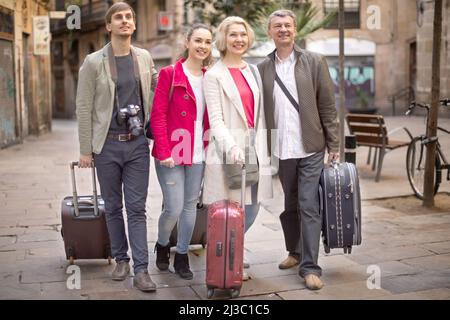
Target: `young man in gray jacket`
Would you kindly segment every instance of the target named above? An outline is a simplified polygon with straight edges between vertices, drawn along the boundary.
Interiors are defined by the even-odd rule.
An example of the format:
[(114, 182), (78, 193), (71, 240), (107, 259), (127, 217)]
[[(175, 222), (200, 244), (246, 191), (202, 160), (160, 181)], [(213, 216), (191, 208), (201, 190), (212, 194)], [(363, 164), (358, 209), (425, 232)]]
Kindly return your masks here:
[(328, 150), (329, 160), (337, 160), (339, 146), (334, 91), (325, 58), (320, 55), (301, 49), (295, 45), (296, 27), (296, 17), (291, 10), (277, 10), (269, 16), (268, 33), (274, 42), (277, 49), (258, 65), (263, 82), (264, 104), (268, 133), (269, 150), (279, 161), (279, 176), (285, 196), (284, 212), (280, 215), (288, 256), (279, 266), (280, 269), (287, 269), (300, 264), (299, 275), (304, 278), (308, 288), (314, 290), (320, 289), (323, 285), (320, 279), (322, 269), (318, 264), (318, 253), (322, 221), (319, 210), (318, 188), (320, 175), (323, 168), (325, 149)]
[(111, 244), (111, 250), (117, 264), (112, 274), (112, 280), (125, 280), (130, 271), (128, 251), (128, 241), (125, 231), (122, 207), (122, 188), (123, 190), (127, 214), (129, 241), (132, 253), (134, 272), (133, 285), (143, 291), (154, 291), (156, 287), (148, 273), (148, 253), (146, 215), (146, 203), (149, 175), (149, 146), (143, 129), (149, 118), (150, 91), (154, 89), (157, 74), (151, 57), (148, 51), (131, 46), (131, 38), (135, 28), (135, 13), (129, 5), (123, 2), (118, 2), (111, 6), (105, 15), (106, 29), (110, 32), (111, 42), (101, 49), (87, 56), (79, 71), (79, 75), (76, 102), (76, 110), (78, 121), (80, 152), (79, 167), (91, 167), (94, 160), (103, 199), (105, 203), (106, 218)]

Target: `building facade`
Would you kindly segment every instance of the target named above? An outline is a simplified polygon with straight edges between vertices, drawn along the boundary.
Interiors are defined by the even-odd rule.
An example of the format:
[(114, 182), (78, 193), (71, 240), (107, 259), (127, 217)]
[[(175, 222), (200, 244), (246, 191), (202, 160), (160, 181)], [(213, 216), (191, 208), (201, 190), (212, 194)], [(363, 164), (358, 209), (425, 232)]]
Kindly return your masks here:
[[(346, 105), (349, 111), (369, 109), (384, 114), (400, 114), (404, 113), (410, 99), (413, 99), (417, 88), (417, 42), (416, 1), (408, 0), (344, 0), (345, 8), (345, 49)], [(339, 33), (337, 20), (328, 27), (315, 32), (308, 37), (307, 44), (308, 49), (320, 52), (327, 56), (330, 66), (330, 71), (338, 92), (338, 77)], [(319, 8), (322, 15), (338, 8), (339, 0), (312, 0), (313, 4)]]
[[(55, 98), (53, 102), (53, 113), (55, 117), (66, 118), (73, 118), (75, 114), (75, 102), (77, 82), (79, 68), (88, 54), (100, 49), (110, 41), (105, 25), (104, 17), (107, 10), (114, 1), (109, 0), (79, 0), (79, 5), (81, 12), (81, 29), (69, 30), (67, 26), (67, 18), (54, 23), (52, 27), (53, 93)], [(186, 19), (183, 0), (132, 0), (124, 2), (129, 3), (134, 9), (137, 15), (136, 20), (136, 30), (132, 42), (136, 46), (147, 49), (152, 55), (157, 69), (172, 63), (178, 56), (182, 50), (183, 38), (183, 27)], [(54, 10), (60, 11), (66, 9), (67, 5), (75, 3), (75, 1), (53, 0)]]
[(51, 130), (51, 120), (52, 116), (51, 103), (52, 99), (51, 90), (51, 73), (49, 50), (50, 41), (49, 22), (48, 24), (49, 1), (39, 0), (0, 0), (0, 132), (0, 148), (21, 142), (24, 137), (30, 134), (38, 135)]

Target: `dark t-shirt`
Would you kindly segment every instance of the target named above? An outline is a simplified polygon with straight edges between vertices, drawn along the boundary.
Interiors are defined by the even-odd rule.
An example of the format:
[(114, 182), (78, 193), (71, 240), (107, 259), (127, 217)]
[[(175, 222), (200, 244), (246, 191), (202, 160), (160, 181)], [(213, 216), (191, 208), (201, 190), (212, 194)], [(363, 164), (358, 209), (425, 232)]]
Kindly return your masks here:
[[(130, 52), (130, 54), (126, 56), (119, 56), (115, 57), (118, 78), (117, 85), (118, 100), (121, 108), (125, 107), (131, 104), (134, 105), (138, 105), (141, 109), (138, 115), (142, 122), (142, 125), (144, 122), (141, 101), (139, 101), (138, 90), (140, 90), (134, 76), (133, 60)], [(121, 133), (129, 133), (126, 119), (121, 126), (117, 121), (117, 117), (118, 111), (116, 99), (115, 100), (111, 124), (108, 132), (116, 134)]]

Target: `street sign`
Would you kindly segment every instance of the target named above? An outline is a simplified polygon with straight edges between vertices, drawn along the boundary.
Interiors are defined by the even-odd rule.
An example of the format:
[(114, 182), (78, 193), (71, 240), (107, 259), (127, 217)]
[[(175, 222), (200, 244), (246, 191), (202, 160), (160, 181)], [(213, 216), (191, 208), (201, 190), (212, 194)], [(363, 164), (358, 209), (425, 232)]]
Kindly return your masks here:
[(172, 31), (173, 29), (173, 14), (168, 12), (160, 11), (158, 14), (158, 29), (162, 31)]
[(34, 43), (33, 51), (35, 55), (50, 55), (50, 42), (51, 38), (49, 16), (33, 16), (33, 45)]

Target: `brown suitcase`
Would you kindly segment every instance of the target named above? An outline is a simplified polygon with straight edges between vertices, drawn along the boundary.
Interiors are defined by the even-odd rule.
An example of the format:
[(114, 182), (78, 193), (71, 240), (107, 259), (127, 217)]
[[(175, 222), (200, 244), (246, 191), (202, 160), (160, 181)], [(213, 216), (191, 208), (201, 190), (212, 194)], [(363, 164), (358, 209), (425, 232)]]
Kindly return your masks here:
[(78, 166), (78, 162), (72, 162), (70, 166), (73, 192), (73, 196), (66, 196), (62, 202), (61, 217), (62, 228), (61, 231), (65, 247), (66, 257), (72, 265), (76, 259), (107, 259), (111, 264), (111, 249), (108, 231), (106, 226), (104, 200), (97, 195), (95, 167), (92, 168), (92, 173), (93, 195), (85, 196), (77, 196), (74, 166)]

